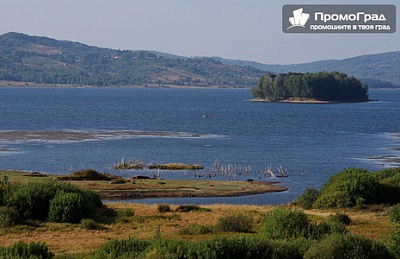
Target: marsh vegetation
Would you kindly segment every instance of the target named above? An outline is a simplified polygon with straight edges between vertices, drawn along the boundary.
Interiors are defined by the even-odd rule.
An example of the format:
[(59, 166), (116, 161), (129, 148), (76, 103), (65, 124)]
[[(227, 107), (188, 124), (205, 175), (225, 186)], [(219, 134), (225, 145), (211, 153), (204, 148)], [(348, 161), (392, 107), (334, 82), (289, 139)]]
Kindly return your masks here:
[[(1, 217), (20, 219), (0, 228), (0, 242), (5, 245), (0, 250), (0, 255), (17, 257), (19, 252), (43, 258), (240, 258), (320, 258), (322, 255), (327, 258), (399, 258), (400, 252), (399, 210), (395, 196), (400, 193), (400, 187), (396, 180), (400, 174), (399, 167), (373, 172), (353, 168), (344, 170), (330, 178), (321, 190), (308, 190), (291, 205), (282, 206), (220, 205), (172, 205), (166, 204), (152, 205), (129, 203), (111, 203), (104, 205), (93, 192), (82, 190), (69, 184), (55, 182), (48, 177), (28, 180), (31, 184), (15, 183), (12, 179), (3, 177), (1, 183)], [(78, 206), (81, 201), (88, 203), (93, 202), (93, 211), (82, 217), (72, 217), (75, 213), (66, 213), (60, 208)], [(38, 192), (51, 202), (31, 202), (26, 195), (34, 196)], [(40, 215), (31, 213), (34, 208), (49, 204)], [(19, 199), (28, 200), (32, 205), (27, 208), (18, 204)], [(320, 206), (319, 199), (332, 201), (325, 206)], [(375, 191), (375, 195), (368, 194), (367, 189)], [(391, 198), (384, 194), (391, 191)], [(307, 209), (300, 208), (306, 203)], [(79, 244), (75, 239), (79, 236)], [(40, 180), (38, 184), (31, 183)]]

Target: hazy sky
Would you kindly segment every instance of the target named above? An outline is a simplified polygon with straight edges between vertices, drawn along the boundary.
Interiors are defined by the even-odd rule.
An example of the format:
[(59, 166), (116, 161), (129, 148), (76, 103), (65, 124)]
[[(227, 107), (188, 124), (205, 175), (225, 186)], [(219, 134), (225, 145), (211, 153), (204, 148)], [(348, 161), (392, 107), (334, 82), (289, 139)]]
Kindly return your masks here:
[[(326, 59), (341, 59), (360, 55), (400, 50), (400, 32), (392, 34), (284, 34), (281, 29), (281, 21), (282, 5), (287, 4), (335, 4), (339, 3), (356, 4), (397, 4), (399, 0), (384, 2), (376, 0), (321, 1), (243, 0), (62, 0), (0, 0), (0, 35), (11, 31), (40, 36), (46, 36), (60, 40), (76, 41), (90, 45), (119, 49), (135, 49), (155, 50), (183, 56), (218, 56), (231, 59), (251, 60), (269, 64), (287, 64), (307, 62)], [(400, 31), (399, 4), (397, 8), (397, 27)]]

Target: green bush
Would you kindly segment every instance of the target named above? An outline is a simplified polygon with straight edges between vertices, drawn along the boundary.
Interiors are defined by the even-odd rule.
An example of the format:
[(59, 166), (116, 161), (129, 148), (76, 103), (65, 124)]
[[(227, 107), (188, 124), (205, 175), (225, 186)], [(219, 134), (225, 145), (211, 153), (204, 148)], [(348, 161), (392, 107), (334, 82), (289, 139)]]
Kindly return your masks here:
[(380, 202), (383, 203), (387, 204), (387, 203), (391, 204), (395, 204), (399, 202), (400, 200), (400, 174), (396, 174), (387, 178), (382, 179), (379, 181), (381, 185), (382, 191), (381, 199)]
[(345, 223), (340, 222), (337, 218), (327, 218), (329, 219), (323, 221), (319, 224), (318, 225), (316, 224), (311, 226), (310, 231), (309, 238), (319, 240), (325, 237), (335, 233), (338, 234), (343, 234), (348, 233), (348, 232), (344, 224)]
[(99, 224), (97, 223), (92, 219), (84, 219), (86, 218), (82, 219), (80, 223), (80, 227), (81, 229), (92, 230), (99, 230), (104, 228)]
[(389, 210), (389, 216), (391, 221), (396, 223), (400, 223), (400, 203), (399, 203), (395, 205)]
[(8, 190), (9, 190), (10, 184), (9, 186), (8, 176), (3, 176), (1, 180), (0, 178), (0, 206), (3, 206), (4, 204), (4, 197)]
[(387, 168), (380, 171), (376, 171), (371, 173), (371, 175), (377, 179), (381, 185), (382, 190), (381, 192), (380, 199), (379, 203), (384, 204), (395, 204), (399, 202), (400, 198), (400, 167), (395, 167), (393, 168)]
[(316, 188), (312, 187), (313, 188), (307, 188), (301, 196), (295, 199), (293, 203), (300, 206), (304, 209), (311, 209), (313, 205), (313, 204), (317, 199), (320, 193)]
[(106, 174), (102, 174), (93, 169), (82, 169), (84, 170), (77, 171), (72, 174), (72, 177), (87, 179), (105, 180), (110, 180), (110, 176), (109, 178)]
[[(23, 185), (18, 187), (11, 191), (9, 191), (5, 197), (5, 204), (9, 207), (14, 207), (18, 212), (22, 219), (46, 220), (48, 218), (50, 210), (50, 203), (58, 192), (69, 193), (73, 193), (78, 195), (69, 195), (70, 199), (75, 199), (71, 196), (80, 196), (80, 207), (83, 213), (83, 217), (91, 218), (94, 217), (96, 208), (100, 207), (102, 203), (99, 195), (93, 191), (89, 190), (83, 190), (70, 184), (51, 182), (46, 182), (42, 183), (32, 183), (28, 185)], [(54, 217), (57, 214), (53, 214)]]
[(51, 222), (74, 223), (78, 223), (83, 219), (84, 215), (84, 204), (82, 195), (75, 193), (67, 193), (60, 190), (50, 202), (50, 205), (48, 219)]
[(184, 235), (201, 235), (206, 234), (213, 233), (213, 226), (210, 225), (208, 226), (201, 225), (196, 223), (191, 223), (193, 224), (189, 224), (188, 226), (183, 228), (179, 230), (179, 234)]
[(276, 207), (270, 211), (266, 213), (266, 214), (261, 224), (260, 233), (264, 236), (268, 238), (277, 239), (285, 239), (303, 237), (307, 237), (309, 233), (310, 226), (309, 221), (307, 216), (304, 212), (295, 210), (291, 208)]
[(349, 234), (332, 234), (314, 245), (304, 254), (304, 258), (315, 258), (338, 259), (349, 258), (356, 259), (360, 258), (365, 259), (374, 259), (378, 258), (382, 259), (387, 258), (395, 258), (388, 250), (385, 246), (377, 241), (373, 240), (360, 236), (353, 236)]
[(387, 232), (385, 238), (386, 240), (385, 244), (389, 251), (397, 257), (395, 258), (400, 258), (400, 226), (398, 225), (392, 229)]
[(234, 258), (246, 258), (250, 259), (267, 258), (298, 259), (302, 259), (304, 254), (316, 241), (303, 239), (302, 238), (295, 240), (273, 240), (264, 238), (260, 236), (245, 236), (235, 235), (237, 236), (223, 237), (217, 237), (210, 240), (199, 242), (195, 248), (195, 253), (192, 252), (190, 255), (196, 255), (191, 258), (212, 258), (216, 259), (225, 258), (229, 259)]
[(318, 208), (335, 208), (352, 207), (356, 205), (368, 204), (372, 204), (379, 201), (379, 195), (381, 192), (381, 187), (376, 177), (374, 177), (367, 171), (363, 169), (355, 169), (353, 168), (344, 170), (341, 172), (332, 176), (324, 185), (317, 200), (314, 202), (313, 207)]
[(180, 240), (170, 240), (158, 239), (148, 246), (146, 250), (142, 254), (139, 258), (156, 259), (161, 259), (159, 258), (166, 259), (195, 258), (195, 249), (196, 245), (191, 242)]
[(310, 247), (316, 243), (316, 241), (311, 239), (299, 238), (298, 239), (290, 240), (275, 240), (272, 244), (273, 252), (271, 257), (270, 258), (293, 259), (303, 259), (304, 254)]
[(274, 250), (274, 245), (272, 240), (264, 239), (260, 237), (246, 236), (234, 235), (236, 236), (224, 237), (217, 237), (210, 240), (203, 241), (197, 244), (196, 249), (196, 253), (197, 258), (205, 258), (216, 259), (225, 258), (229, 259), (234, 258), (247, 258), (251, 259), (264, 258), (274, 258), (272, 257)]
[(221, 236), (206, 240), (195, 242), (191, 242), (183, 240), (168, 240), (162, 239), (157, 233), (154, 242), (150, 242), (132, 238), (119, 240), (112, 240), (102, 245), (98, 250), (93, 253), (93, 258), (152, 258), (156, 259), (163, 258), (199, 258), (216, 259), (247, 258), (251, 259), (266, 258), (299, 259), (303, 258), (303, 254), (312, 246), (317, 242), (301, 238), (293, 240), (273, 240), (264, 238), (260, 236), (243, 236), (239, 235), (231, 236)]
[(48, 246), (44, 243), (42, 243), (32, 242), (28, 244), (22, 241), (18, 241), (18, 242), (10, 246), (6, 247), (0, 247), (0, 257), (3, 258), (8, 258), (13, 259), (11, 258), (20, 259), (32, 259), (36, 258), (45, 259), (50, 259), (54, 257), (54, 253), (48, 251)]
[(238, 214), (234, 214), (219, 218), (216, 227), (219, 231), (226, 232), (249, 232), (252, 230), (253, 222), (253, 218), (250, 214), (236, 213)]
[(15, 209), (11, 207), (0, 207), (0, 227), (11, 227), (17, 225), (19, 222), (20, 217), (18, 211)]
[(385, 179), (398, 175), (400, 175), (400, 167), (395, 167), (391, 168), (386, 168), (380, 171), (376, 171), (371, 173), (371, 175), (379, 180), (379, 181)]
[(338, 222), (342, 223), (347, 226), (351, 224), (351, 222), (352, 222), (350, 218), (347, 214), (341, 213), (335, 213), (337, 214), (333, 214), (329, 215), (328, 220), (329, 221)]
[(55, 195), (57, 191), (57, 187), (62, 185), (51, 183), (34, 183), (27, 185), (23, 185), (16, 189), (15, 191), (7, 193), (5, 200), (6, 205), (10, 207), (14, 207), (18, 212), (23, 219), (46, 220), (48, 215), (49, 209), (49, 205), (50, 201)]
[(139, 254), (143, 252), (151, 243), (148, 241), (143, 240), (129, 237), (129, 238), (119, 240), (115, 239), (107, 242), (100, 246), (93, 254), (93, 258), (106, 259), (129, 258), (138, 258)]
[(95, 216), (96, 212), (99, 208), (103, 207), (103, 204), (100, 195), (94, 191), (93, 190), (77, 189), (75, 192), (82, 194), (83, 198), (84, 206), (84, 217), (88, 218), (92, 218)]
[(171, 210), (170, 205), (166, 204), (159, 204), (158, 207), (157, 206), (159, 212), (162, 213), (171, 212)]
[(134, 210), (127, 208), (126, 209), (119, 211), (118, 212), (118, 217), (122, 218), (123, 217), (133, 217), (135, 214)]

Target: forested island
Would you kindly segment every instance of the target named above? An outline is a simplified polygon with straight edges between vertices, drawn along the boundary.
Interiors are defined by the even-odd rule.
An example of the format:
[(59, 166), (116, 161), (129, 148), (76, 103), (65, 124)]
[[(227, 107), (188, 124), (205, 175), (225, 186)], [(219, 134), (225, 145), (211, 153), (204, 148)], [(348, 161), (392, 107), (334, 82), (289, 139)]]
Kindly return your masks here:
[(352, 102), (369, 101), (368, 87), (362, 84), (359, 80), (352, 76), (350, 77), (343, 73), (338, 72), (334, 72), (301, 73), (272, 74), (270, 72), (262, 76), (256, 86), (252, 88), (252, 94), (255, 98), (270, 101), (281, 101), (293, 99), (325, 101)]

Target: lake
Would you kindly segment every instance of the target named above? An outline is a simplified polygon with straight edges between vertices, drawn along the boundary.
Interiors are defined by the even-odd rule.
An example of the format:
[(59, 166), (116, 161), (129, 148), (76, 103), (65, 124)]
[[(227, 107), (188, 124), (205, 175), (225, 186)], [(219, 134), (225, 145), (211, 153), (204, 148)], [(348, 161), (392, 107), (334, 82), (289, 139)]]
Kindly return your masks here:
[[(206, 166), (204, 170), (198, 172), (188, 171), (160, 171), (160, 177), (166, 179), (196, 179), (195, 174), (208, 174), (217, 160), (221, 167), (251, 168), (252, 174), (241, 175), (213, 176), (214, 179), (231, 180), (279, 181), (290, 189), (286, 192), (251, 196), (220, 198), (175, 198), (134, 200), (135, 202), (156, 203), (167, 202), (177, 204), (189, 203), (200, 204), (226, 203), (233, 204), (279, 204), (291, 202), (308, 187), (321, 187), (331, 175), (350, 167), (361, 167), (371, 171), (398, 165), (395, 160), (369, 159), (373, 157), (389, 157), (398, 158), (400, 154), (400, 90), (370, 90), (370, 98), (378, 101), (362, 103), (318, 104), (270, 103), (252, 102), (250, 90), (238, 89), (145, 89), (123, 88), (26, 88), (0, 87), (0, 168), (63, 174), (84, 168), (93, 168), (101, 172), (105, 171), (126, 177), (139, 174), (153, 176), (157, 171), (113, 170), (112, 166), (120, 161), (139, 160), (145, 163), (167, 163), (171, 162), (196, 163)], [(280, 166), (288, 172), (288, 178), (264, 177), (261, 172), (270, 167), (276, 172)]]

